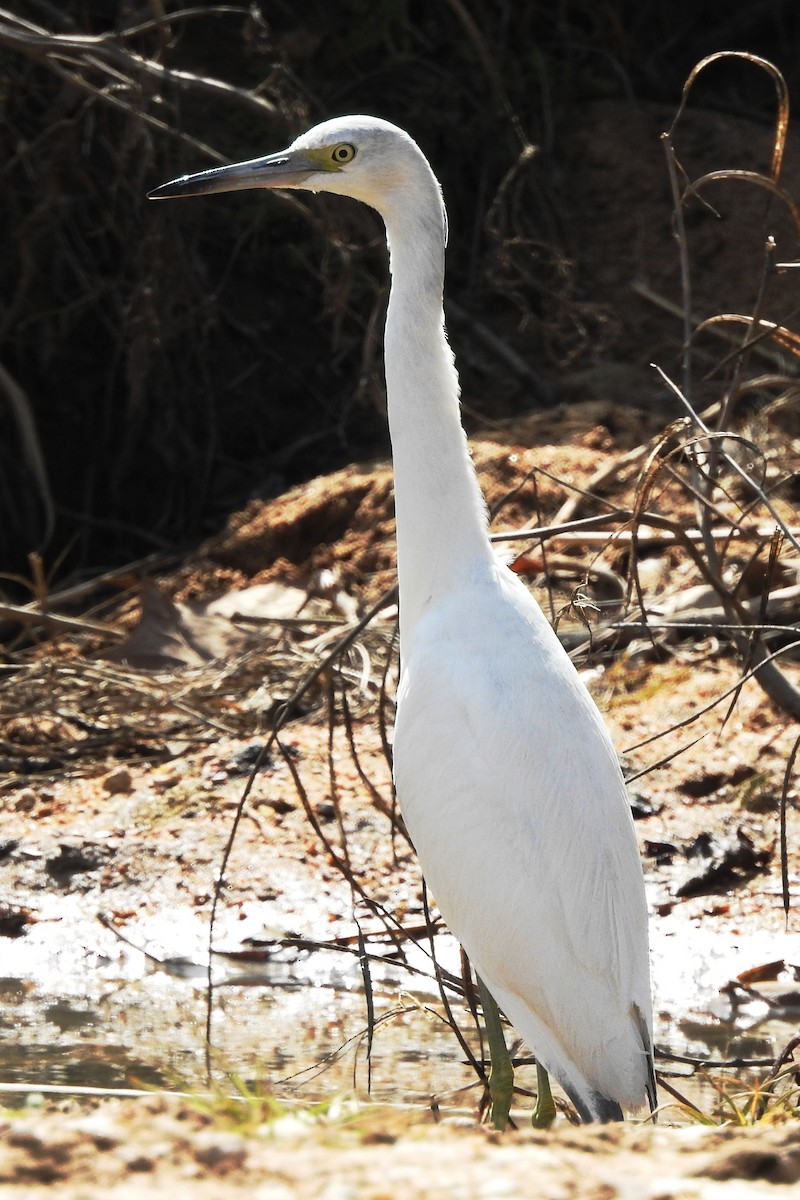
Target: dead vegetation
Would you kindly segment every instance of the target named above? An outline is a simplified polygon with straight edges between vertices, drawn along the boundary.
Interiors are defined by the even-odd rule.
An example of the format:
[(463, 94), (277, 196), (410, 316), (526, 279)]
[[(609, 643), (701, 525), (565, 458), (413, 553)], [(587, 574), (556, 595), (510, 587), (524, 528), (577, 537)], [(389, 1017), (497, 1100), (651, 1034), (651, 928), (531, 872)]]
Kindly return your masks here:
[[(267, 502), (254, 500), (182, 564), (169, 571), (166, 556), (114, 580), (132, 591), (123, 601), (103, 588), (50, 589), (37, 547), (66, 547), (67, 528), (83, 544), (77, 560), (94, 563), (90, 528), (112, 527), (124, 546), (167, 548), (197, 530), (194, 513), (222, 513), (247, 486), (282, 490), (301, 451), (305, 472), (328, 460), (374, 444), (380, 424), (379, 327), (385, 284), (377, 230), (367, 219), (352, 232), (335, 206), (285, 199), (274, 211), (254, 204), (227, 243), (210, 209), (143, 220), (140, 199), (155, 178), (178, 174), (180, 143), (197, 166), (222, 154), (183, 130), (219, 103), (232, 106), (246, 154), (253, 141), (244, 119), (263, 118), (262, 139), (283, 141), (314, 109), (287, 66), (298, 52), (251, 12), (242, 14), (228, 53), (244, 49), (254, 77), (270, 59), (268, 81), (237, 86), (182, 68), (177, 31), (190, 17), (184, 11), (98, 35), (51, 29), (0, 11), (0, 41), (14, 53), (18, 77), (47, 113), (40, 139), (25, 140), (22, 109), (7, 101), (18, 145), (10, 167), (31, 178), (5, 202), (23, 235), (6, 325), (16, 369), (1, 376), (13, 433), (4, 480), (9, 562), (23, 545), (35, 598), (26, 605), (11, 584), (2, 613), (10, 633), (0, 690), (1, 751), (6, 772), (33, 776), (93, 772), (99, 763), (156, 759), (223, 734), (263, 738), (265, 754), (282, 751), (310, 828), (358, 898), (395, 941), (407, 935), (402, 921), (374, 899), (353, 868), (346, 817), (337, 809), (335, 836), (326, 831), (280, 737), (288, 722), (304, 716), (329, 732), (344, 729), (355, 770), (402, 838), (392, 801), (361, 766), (357, 719), (376, 721), (389, 762), (394, 649), (392, 516), (389, 469), (347, 469)], [(781, 72), (751, 56), (735, 56), (737, 69), (765, 74), (774, 88), (776, 116), (766, 165), (690, 171), (682, 149), (685, 108), (663, 135), (681, 293), (673, 300), (639, 280), (638, 303), (672, 312), (683, 325), (662, 375), (662, 405), (645, 411), (597, 402), (509, 420), (520, 395), (554, 401), (547, 375), (566, 368), (574, 386), (616, 337), (618, 314), (584, 296), (557, 229), (525, 124), (461, 4), (451, 5), (507, 114), (516, 156), (497, 184), (486, 230), (487, 264), (457, 263), (455, 280), (479, 270), (517, 316), (514, 336), (497, 336), (498, 311), (485, 301), (477, 368), (467, 355), (468, 391), (506, 364), (494, 425), (474, 445), (496, 531), (578, 657), (601, 669), (622, 661), (640, 667), (692, 656), (736, 656), (739, 680), (713, 699), (723, 716), (733, 714), (742, 681), (754, 676), (785, 724), (800, 719), (798, 609), (800, 590), (798, 367), (800, 344), (792, 291), (800, 232), (797, 191), (782, 181), (789, 107)], [(30, 383), (33, 350), (59, 374), (96, 375), (92, 404), (73, 412), (68, 454), (56, 463)], [(745, 193), (749, 245), (736, 244), (747, 288), (709, 312), (710, 220)], [(271, 361), (287, 320), (297, 324), (300, 300), (281, 288), (266, 296), (261, 276), (267, 251), (273, 276), (292, 266), (304, 298), (325, 289), (325, 321), (301, 319), (304, 347), (291, 337), (289, 367)], [(73, 451), (92, 426), (100, 432), (80, 496), (65, 504)], [(57, 181), (80, 160), (88, 136), (106, 169), (64, 197)], [(266, 369), (284, 385), (267, 417), (254, 422), (250, 386)], [(276, 592), (244, 612), (249, 588), (298, 587), (292, 612), (275, 612)], [(787, 804), (795, 795), (793, 751), (784, 757), (780, 819), (785, 842)], [(689, 77), (684, 100), (721, 63), (709, 58)], [(56, 242), (72, 248), (49, 276), (44, 269)], [(361, 362), (357, 388), (341, 366), (356, 348)], [(544, 368), (533, 376), (519, 353), (532, 348)], [(301, 388), (310, 397), (300, 425), (292, 404)], [(442, 1000), (470, 985), (442, 977)], [(228, 286), (245, 244), (254, 257)], [(339, 804), (331, 765), (330, 802)], [(137, 577), (160, 574), (157, 588)], [(666, 721), (653, 740), (675, 731)], [(362, 955), (369, 995), (369, 954)]]
[[(612, 363), (668, 363), (649, 326), (638, 336), (628, 274), (622, 288), (596, 275), (596, 250), (585, 244), (602, 213), (636, 188), (627, 166), (616, 162), (607, 190), (581, 178), (579, 138), (596, 145), (634, 110), (616, 99), (640, 91), (646, 103), (672, 101), (698, 47), (679, 48), (659, 6), (622, 0), (572, 6), (573, 27), (525, 2), (507, 13), (454, 0), (420, 17), (360, 0), (292, 5), (118, 6), (103, 14), (83, 0), (61, 5), (21, 0), (0, 10), (0, 38), (7, 70), (0, 149), (3, 164), (0, 353), (0, 564), (32, 583), (29, 553), (41, 552), (46, 580), (59, 583), (197, 540), (249, 497), (276, 496), (292, 484), (385, 449), (379, 334), (386, 284), (381, 232), (370, 214), (330, 199), (240, 197), (224, 212), (207, 204), (147, 207), (146, 189), (178, 172), (278, 145), (320, 116), (348, 110), (377, 111), (420, 133), (443, 179), (453, 231), (449, 258), (451, 325), (473, 428), (591, 389)], [(710, 89), (731, 108), (767, 121), (769, 93), (723, 62)], [(620, 261), (637, 246), (649, 256), (663, 230), (648, 217), (646, 227), (620, 232)], [(744, 13), (729, 30), (718, 13), (717, 38), (735, 43), (748, 30)], [(786, 38), (792, 4), (775, 0), (774, 37)], [(675, 413), (675, 404), (651, 379), (645, 391)], [(666, 280), (655, 280), (660, 299), (680, 301)], [(636, 164), (644, 190), (653, 187), (651, 168)], [(680, 345), (677, 324), (667, 338), (671, 357)], [(5, 583), (15, 601), (24, 585)], [(618, 111), (600, 113), (611, 97)]]

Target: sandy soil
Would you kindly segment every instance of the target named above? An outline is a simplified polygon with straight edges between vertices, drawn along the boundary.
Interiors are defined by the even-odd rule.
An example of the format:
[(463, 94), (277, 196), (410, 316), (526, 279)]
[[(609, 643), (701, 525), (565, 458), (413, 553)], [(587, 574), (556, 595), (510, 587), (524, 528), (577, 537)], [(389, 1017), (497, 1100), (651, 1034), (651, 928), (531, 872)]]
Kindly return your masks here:
[[(306, 586), (324, 569), (339, 575), (308, 617), (313, 638), (336, 636), (323, 623), (349, 600), (364, 608), (392, 578), (391, 514), (386, 468), (344, 472), (297, 493), (233, 519), (230, 530), (160, 583), (161, 608), (125, 601), (115, 615), (130, 635), (121, 652), (110, 642), (69, 638), (26, 652), (24, 672), (2, 710), (4, 741), (28, 772), (4, 780), (0, 840), (4, 847), (5, 933), (24, 937), (45, 896), (78, 894), (124, 936), (136, 941), (142, 921), (172, 905), (207, 912), (232, 815), (245, 783), (248, 746), (263, 741), (269, 711), (311, 663), (309, 627), (238, 629), (231, 659), (131, 667), (139, 655), (184, 655), (187, 638), (178, 638), (176, 611), (196, 648), (221, 633), (218, 617), (209, 628), (208, 595), (278, 580)], [(800, 1179), (796, 1124), (747, 1132), (629, 1126), (620, 1130), (573, 1130), (562, 1117), (554, 1133), (494, 1137), (467, 1120), (468, 1128), (418, 1125), (415, 1118), (371, 1110), (350, 1123), (233, 1125), (174, 1100), (68, 1101), (6, 1114), (0, 1130), (0, 1180), (7, 1191), (35, 1198), (56, 1186), (63, 1197), (136, 1196), (169, 1190), (178, 1196), (426, 1197), (503, 1195), (688, 1197), (757, 1196)], [(717, 635), (650, 642), (640, 639), (589, 658), (589, 679), (631, 774), (666, 761), (632, 785), (642, 811), (637, 822), (656, 920), (680, 919), (731, 933), (776, 930), (782, 923), (776, 842), (778, 801), (796, 728), (750, 679), (727, 701), (702, 710), (734, 687), (741, 670)], [(341, 863), (346, 857), (357, 884), (408, 924), (422, 921), (419, 878), (412, 854), (392, 825), (390, 777), (376, 715), (376, 683), (392, 628), (391, 610), (364, 643), (370, 686), (349, 688), (352, 734), (322, 685), (308, 691), (302, 712), (282, 732), (287, 757), (275, 754), (257, 779), (226, 870), (225, 908), (232, 912), (267, 900), (282, 910), (287, 925), (308, 919), (300, 898), (321, 895), (320, 926), (300, 931), (311, 938), (351, 933)], [(527, 451), (518, 430), (474, 449), (492, 503), (512, 493), (502, 518), (517, 529), (533, 519), (525, 489), (531, 471), (547, 464), (536, 499), (547, 520), (574, 492), (625, 456), (595, 406), (550, 427), (550, 446)], [(696, 868), (685, 849), (707, 831), (749, 844), (751, 860), (724, 864), (717, 878), (682, 896), (681, 886)], [(643, 573), (652, 601), (697, 585), (690, 566), (669, 547), (656, 546)], [(554, 560), (555, 607), (567, 602), (585, 567), (573, 545)], [(346, 532), (326, 540), (313, 531), (315, 512), (346, 512)], [(254, 548), (261, 537), (282, 537), (283, 555), (270, 548), (271, 566), (260, 571)], [(608, 571), (620, 571), (628, 552), (612, 544), (602, 550)], [(586, 586), (597, 601), (608, 582), (597, 561)], [(620, 465), (610, 488), (622, 497), (632, 482)], [(527, 550), (524, 562), (534, 577), (542, 562), (537, 550)], [(790, 879), (797, 879), (797, 838), (790, 835)], [(565, 633), (582, 628), (574, 613), (565, 619)]]
[[(173, 907), (206, 916), (254, 743), (263, 742), (276, 711), (356, 615), (376, 603), (395, 578), (390, 468), (368, 463), (319, 480), (270, 503), (253, 502), (201, 550), (142, 589), (140, 580), (117, 578), (115, 592), (87, 591), (73, 614), (103, 620), (128, 637), (58, 629), (35, 645), (11, 646), (0, 685), (0, 943), (29, 936), (46, 904), (76, 900), (135, 942), (149, 919)], [(672, 1128), (668, 1112), (660, 1128), (573, 1129), (562, 1116), (552, 1133), (497, 1136), (478, 1128), (371, 1109), (350, 1120), (230, 1120), (178, 1099), (70, 1100), (0, 1114), (0, 1183), (4, 1194), (33, 1200), (56, 1193), (65, 1200), (150, 1196), (338, 1200), (518, 1196), (710, 1200), (788, 1194), (800, 1180), (797, 1124), (762, 1123), (757, 1130)], [(654, 918), (727, 934), (777, 931), (783, 927), (777, 845), (779, 800), (798, 726), (751, 679), (735, 689), (742, 673), (692, 559), (656, 528), (639, 537), (638, 572), (653, 630), (610, 630), (634, 560), (624, 524), (610, 520), (594, 539), (516, 540), (509, 552), (572, 648), (587, 640), (586, 619), (594, 642), (579, 655), (630, 775), (648, 770), (632, 784)], [(674, 290), (675, 263), (664, 207), (663, 162), (653, 131), (637, 119), (620, 131), (616, 109), (597, 115), (574, 148), (571, 222), (585, 233), (575, 252), (595, 271), (597, 287), (649, 356), (634, 369), (613, 364), (572, 382), (572, 396), (597, 396), (486, 432), (473, 446), (496, 530), (527, 528), (634, 507), (653, 437), (665, 422), (641, 373), (664, 345), (674, 360), (677, 322), (629, 288), (634, 277), (659, 294)], [(416, 863), (395, 823), (380, 715), (392, 718), (381, 684), (394, 622), (389, 609), (343, 655), (340, 674), (328, 670), (306, 690), (256, 783), (226, 868), (225, 912), (266, 904), (307, 937), (351, 936), (350, 893), (341, 864), (367, 893), (411, 926), (423, 920)], [(686, 528), (696, 520), (683, 459), (668, 440), (669, 467), (648, 473), (647, 505)], [(743, 242), (703, 220), (694, 235), (717, 268), (699, 281), (699, 316), (716, 311), (717, 275), (754, 278), (737, 256)], [(758, 601), (766, 575), (769, 534), (725, 551), (739, 599)], [(800, 450), (795, 419), (788, 410), (756, 431), (772, 478), (794, 470)], [(279, 585), (244, 622), (209, 606), (240, 590)], [(708, 114), (685, 127), (687, 154), (730, 145), (730, 124), (710, 141)], [(798, 878), (797, 785), (789, 779), (789, 875), (794, 899)], [(698, 837), (714, 839), (717, 874), (698, 884)], [(771, 587), (797, 583), (797, 557), (783, 547)], [(743, 510), (735, 478), (725, 478), (719, 518)], [(788, 525), (796, 521), (796, 494), (789, 487), (775, 501)], [(316, 924), (303, 904), (312, 893), (321, 900)], [(796, 686), (800, 680), (796, 657), (781, 664)], [(797, 620), (792, 608), (769, 613), (776, 623)], [(746, 522), (752, 531), (765, 514), (747, 508)], [(729, 311), (747, 310), (747, 299), (736, 297)], [(630, 403), (633, 395), (651, 401), (646, 411)], [(601, 208), (604, 237), (593, 236)]]
[(222, 1128), (194, 1109), (176, 1102), (154, 1101), (108, 1101), (88, 1109), (70, 1103), (61, 1111), (7, 1118), (0, 1123), (0, 1180), (4, 1194), (32, 1200), (57, 1195), (64, 1200), (99, 1200), (109, 1195), (130, 1200), (168, 1193), (177, 1200), (222, 1200), (243, 1196), (259, 1200), (437, 1200), (457, 1196), (469, 1200), (524, 1196), (560, 1200), (612, 1200), (618, 1196), (649, 1200), (756, 1200), (793, 1194), (800, 1177), (800, 1137), (796, 1126), (751, 1130), (680, 1128), (559, 1129), (553, 1132), (499, 1135), (477, 1129), (417, 1124), (377, 1111), (353, 1120), (308, 1128), (288, 1117), (273, 1127), (247, 1132)]

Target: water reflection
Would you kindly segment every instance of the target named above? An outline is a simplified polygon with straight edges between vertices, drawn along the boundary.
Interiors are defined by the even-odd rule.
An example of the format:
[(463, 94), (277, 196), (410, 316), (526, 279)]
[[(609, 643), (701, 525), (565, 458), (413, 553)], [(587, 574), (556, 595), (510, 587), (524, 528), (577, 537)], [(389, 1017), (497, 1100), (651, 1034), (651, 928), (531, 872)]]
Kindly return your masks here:
[[(169, 969), (154, 969), (153, 958), (132, 948), (76, 910), (68, 914), (63, 896), (59, 923), (38, 922), (23, 938), (3, 942), (1, 1081), (39, 1086), (48, 1084), (205, 1089), (205, 925), (195, 912), (174, 913), (160, 924), (155, 918), (136, 932), (151, 955), (165, 958)], [(261, 962), (215, 962), (214, 1067), (221, 1082), (229, 1071), (250, 1086), (275, 1087), (313, 1099), (366, 1086), (366, 1010), (361, 972), (355, 956), (332, 952), (287, 952)], [(719, 989), (745, 967), (776, 957), (800, 959), (796, 938), (712, 934), (670, 918), (655, 926), (653, 942), (654, 985), (657, 998), (656, 1042), (679, 1054), (696, 1058), (770, 1060), (791, 1035), (795, 1013), (740, 1004)], [(371, 1065), (372, 1094), (377, 1100), (428, 1103), (431, 1095), (454, 1094), (474, 1079), (456, 1039), (430, 1010), (439, 1007), (434, 984), (389, 963), (373, 967), (376, 1026)], [(678, 1078), (679, 1089), (708, 1108), (709, 1094), (699, 1094), (697, 1082)], [(440, 939), (443, 965), (457, 970), (457, 949), (450, 939)], [(419, 965), (429, 967), (423, 949), (418, 949)]]

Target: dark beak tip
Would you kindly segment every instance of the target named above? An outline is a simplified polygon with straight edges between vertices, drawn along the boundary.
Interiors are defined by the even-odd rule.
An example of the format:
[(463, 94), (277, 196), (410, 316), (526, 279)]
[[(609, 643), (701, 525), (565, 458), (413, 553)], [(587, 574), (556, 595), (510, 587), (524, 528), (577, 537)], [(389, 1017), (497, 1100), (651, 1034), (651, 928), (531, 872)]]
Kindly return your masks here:
[(150, 190), (146, 195), (147, 200), (159, 200), (168, 199), (181, 194), (179, 185), (184, 182), (182, 179), (169, 182)]

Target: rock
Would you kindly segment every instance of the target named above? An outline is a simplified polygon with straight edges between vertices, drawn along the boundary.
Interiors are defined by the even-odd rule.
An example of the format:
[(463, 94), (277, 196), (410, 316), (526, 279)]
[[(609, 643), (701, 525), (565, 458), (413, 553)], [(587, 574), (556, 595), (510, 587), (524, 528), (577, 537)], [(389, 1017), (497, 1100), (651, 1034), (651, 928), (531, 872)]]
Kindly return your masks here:
[(244, 1139), (234, 1134), (227, 1134), (214, 1131), (208, 1131), (198, 1135), (194, 1141), (193, 1148), (194, 1157), (197, 1163), (218, 1174), (226, 1174), (232, 1171), (239, 1170), (244, 1166), (248, 1153), (248, 1149)]
[(86, 841), (81, 845), (60, 844), (58, 854), (47, 859), (45, 865), (47, 872), (54, 876), (64, 876), (96, 870), (103, 864), (103, 859), (109, 852), (109, 848), (97, 846)]
[(130, 771), (125, 768), (120, 768), (110, 772), (103, 781), (103, 786), (106, 792), (110, 794), (121, 794), (130, 792), (133, 788), (133, 783)]
[(249, 774), (258, 761), (261, 770), (274, 766), (272, 756), (266, 752), (265, 743), (261, 741), (254, 741), (240, 749), (234, 754), (231, 763), (228, 767), (229, 774)]
[(701, 1170), (697, 1174), (720, 1181), (733, 1179), (764, 1180), (774, 1184), (792, 1184), (800, 1180), (800, 1150), (792, 1149), (782, 1152), (776, 1149), (762, 1149), (754, 1147), (735, 1150), (722, 1156)]

